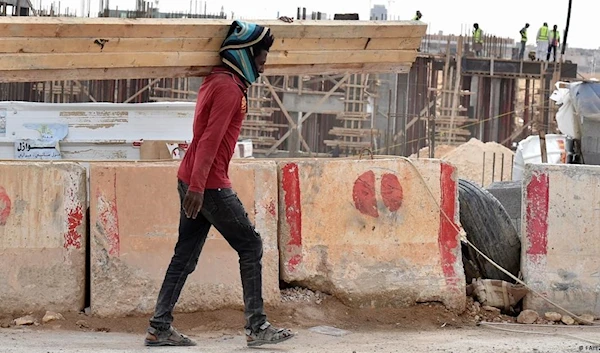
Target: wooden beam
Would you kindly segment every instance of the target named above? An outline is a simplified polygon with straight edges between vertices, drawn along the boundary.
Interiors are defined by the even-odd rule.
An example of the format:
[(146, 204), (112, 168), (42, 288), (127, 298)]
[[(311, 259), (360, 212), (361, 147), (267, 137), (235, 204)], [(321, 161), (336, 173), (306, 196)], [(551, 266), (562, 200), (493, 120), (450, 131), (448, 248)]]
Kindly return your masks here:
[[(119, 68), (79, 69), (57, 70), (27, 70), (3, 71), (0, 67), (0, 83), (7, 82), (40, 82), (62, 80), (97, 80), (120, 79), (155, 78), (200, 77), (208, 75), (213, 67), (201, 66), (167, 66), (169, 67)], [(265, 75), (310, 74), (337, 74), (370, 72), (391, 73), (405, 73), (409, 71), (412, 63), (384, 63), (380, 64), (346, 64), (324, 65), (299, 65), (292, 67), (281, 65), (267, 65), (265, 69)]]
[[(222, 41), (215, 38), (162, 38), (158, 40), (150, 40), (146, 38), (103, 38), (101, 43), (98, 38), (75, 38), (15, 37), (3, 38), (0, 33), (0, 53), (12, 53), (16, 54), (29, 53), (123, 53), (146, 52), (184, 52), (219, 51)], [(270, 52), (289, 51), (297, 51), (314, 50), (318, 47), (322, 50), (359, 50), (363, 51), (386, 50), (413, 50), (420, 45), (421, 38), (416, 37), (412, 38), (276, 38)]]
[[(230, 27), (231, 20), (84, 18), (56, 17), (1, 17), (0, 25), (0, 82), (32, 82), (50, 79), (57, 80), (80, 79), (113, 79), (200, 76), (204, 75), (221, 62), (218, 50)], [(408, 70), (416, 58), (416, 51), (427, 28), (425, 24), (408, 21), (299, 21), (290, 24), (279, 21), (257, 21), (270, 28), (276, 39), (269, 56), (266, 74), (343, 74), (347, 72), (404, 72)], [(121, 68), (123, 75), (116, 75)]]
[[(174, 66), (217, 66), (221, 64), (221, 58), (217, 52), (160, 52), (116, 53), (99, 53), (94, 55), (77, 53), (65, 54), (5, 54), (0, 56), (0, 70), (5, 71), (32, 70), (88, 69), (123, 68), (167, 67)], [(271, 53), (268, 57), (268, 63), (275, 66), (280, 65), (292, 66), (299, 65), (321, 65), (350, 64), (390, 62), (397, 62), (408, 63), (414, 61), (417, 52), (405, 50), (383, 50), (370, 52), (362, 51), (347, 52), (333, 51), (295, 51)]]
[[(79, 38), (85, 37), (94, 38), (146, 38), (151, 41), (160, 38), (225, 38), (232, 20), (178, 19), (149, 19), (145, 18), (133, 19), (109, 18), (31, 17), (2, 17), (0, 21), (0, 32), (3, 37), (36, 37)], [(427, 27), (424, 23), (408, 21), (315, 21), (299, 20), (291, 23), (272, 21), (255, 21), (261, 25), (268, 26), (276, 37), (281, 38), (421, 38), (425, 35)]]

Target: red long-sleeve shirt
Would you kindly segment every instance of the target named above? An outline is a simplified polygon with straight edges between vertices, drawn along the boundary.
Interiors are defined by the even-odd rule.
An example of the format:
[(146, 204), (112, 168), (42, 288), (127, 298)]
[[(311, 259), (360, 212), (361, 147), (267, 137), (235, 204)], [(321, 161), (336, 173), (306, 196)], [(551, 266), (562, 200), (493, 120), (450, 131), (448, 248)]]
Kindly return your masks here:
[(241, 80), (230, 71), (221, 67), (213, 69), (200, 88), (196, 104), (193, 128), (193, 138), (185, 154), (178, 171), (178, 178), (189, 185), (189, 190), (196, 192), (202, 192), (206, 189), (231, 188), (231, 183), (228, 176), (228, 167), (236, 146), (246, 111), (245, 87)]

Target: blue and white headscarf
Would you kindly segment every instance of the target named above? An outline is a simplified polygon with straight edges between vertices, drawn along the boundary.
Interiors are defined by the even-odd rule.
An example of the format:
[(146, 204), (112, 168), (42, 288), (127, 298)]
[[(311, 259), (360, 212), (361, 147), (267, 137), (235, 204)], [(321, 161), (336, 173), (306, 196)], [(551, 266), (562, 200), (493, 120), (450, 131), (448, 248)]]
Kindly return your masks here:
[(259, 73), (256, 67), (252, 47), (263, 39), (270, 31), (269, 27), (264, 27), (256, 24), (239, 21), (236, 20), (232, 23), (227, 37), (223, 42), (219, 52), (224, 64), (236, 72), (244, 79), (248, 87), (258, 79)]

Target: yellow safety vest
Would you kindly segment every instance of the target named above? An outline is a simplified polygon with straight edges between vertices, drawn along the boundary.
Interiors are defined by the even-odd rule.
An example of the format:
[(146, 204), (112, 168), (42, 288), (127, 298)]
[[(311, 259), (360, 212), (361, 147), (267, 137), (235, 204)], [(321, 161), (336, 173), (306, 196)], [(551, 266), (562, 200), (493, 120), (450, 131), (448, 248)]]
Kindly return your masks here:
[(415, 18), (414, 16), (413, 21), (416, 21), (420, 20), (419, 16), (417, 15), (415, 15)]
[(521, 33), (521, 41), (523, 42), (527, 42), (527, 29), (524, 28), (522, 32)]
[(540, 29), (539, 37), (538, 40), (543, 41), (547, 41), (548, 39), (548, 27), (544, 26), (543, 25)]
[(482, 32), (481, 28), (479, 28), (473, 31), (473, 38), (475, 43), (483, 43), (482, 38)]

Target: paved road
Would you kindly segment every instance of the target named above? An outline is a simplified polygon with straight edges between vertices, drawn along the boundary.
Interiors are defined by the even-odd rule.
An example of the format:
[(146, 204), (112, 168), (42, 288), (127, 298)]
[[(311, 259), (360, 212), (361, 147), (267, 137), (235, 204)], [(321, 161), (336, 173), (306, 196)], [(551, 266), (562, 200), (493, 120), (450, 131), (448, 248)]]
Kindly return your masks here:
[[(121, 333), (84, 332), (39, 330), (31, 329), (0, 329), (0, 353), (132, 353), (154, 351), (162, 353), (204, 352), (209, 353), (252, 352), (321, 353), (358, 353), (375, 352), (379, 353), (408, 352), (421, 353), (430, 352), (509, 353), (580, 352), (600, 352), (600, 346), (583, 340), (600, 341), (600, 329), (596, 327), (563, 328), (561, 329), (518, 326), (509, 326), (504, 328), (544, 332), (548, 335), (505, 332), (483, 327), (469, 328), (444, 328), (433, 331), (396, 331), (354, 332), (342, 337), (327, 336), (301, 329), (298, 337), (277, 346), (255, 349), (246, 348), (242, 337), (219, 333), (203, 333), (189, 335), (200, 343), (198, 347), (172, 348), (149, 348), (142, 345), (143, 336)], [(569, 333), (580, 338), (562, 336)]]

